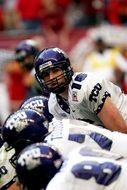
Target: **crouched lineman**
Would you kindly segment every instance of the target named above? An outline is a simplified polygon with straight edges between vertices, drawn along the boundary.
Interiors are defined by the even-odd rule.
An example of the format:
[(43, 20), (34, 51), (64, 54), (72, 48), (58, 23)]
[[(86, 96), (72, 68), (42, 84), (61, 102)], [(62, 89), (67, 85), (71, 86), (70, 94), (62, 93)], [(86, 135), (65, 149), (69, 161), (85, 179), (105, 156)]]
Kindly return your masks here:
[[(109, 150), (113, 152), (119, 152), (121, 156), (123, 156), (127, 157), (126, 147), (127, 141), (126, 135), (116, 132), (111, 132), (105, 129), (99, 129), (98, 127), (82, 122), (77, 121), (78, 123), (75, 121), (67, 120), (63, 120), (63, 122), (60, 122), (60, 125), (55, 127), (54, 131), (45, 139), (49, 139), (46, 141), (49, 142), (57, 147), (61, 153), (66, 155), (73, 149), (77, 146), (81, 146), (82, 144), (86, 144), (90, 145), (90, 142), (92, 147)], [(20, 147), (18, 152), (26, 146), (26, 145), (21, 148), (22, 142), (22, 141), (29, 142), (28, 145), (31, 141), (34, 142), (38, 142), (43, 140), (44, 135), (44, 131), (40, 133), (39, 131), (46, 122), (46, 121), (43, 116), (44, 111), (44, 107), (43, 100), (44, 102), (48, 99), (44, 99), (39, 97), (36, 97), (34, 100), (32, 99), (29, 100), (21, 106), (24, 107), (27, 105), (27, 109), (29, 106), (34, 105), (34, 106), (33, 110), (27, 110), (21, 110), (17, 112), (10, 117), (8, 118), (3, 127), (3, 128), (2, 132), (4, 141), (6, 141), (9, 145), (13, 147), (17, 150), (18, 147)], [(43, 104), (39, 104), (39, 107), (42, 106), (43, 108), (40, 113), (37, 111), (36, 106), (38, 106), (37, 102), (38, 98), (43, 101), (40, 102)], [(41, 125), (40, 124), (37, 116), (35, 116), (37, 113), (42, 116)], [(25, 112), (29, 111), (31, 113), (27, 114)], [(36, 114), (32, 114), (31, 112), (35, 112)], [(24, 117), (25, 114), (29, 115)], [(19, 133), (21, 135), (16, 135)], [(31, 118), (27, 117), (31, 116)], [(63, 152), (64, 150), (65, 148), (65, 152)], [(32, 136), (32, 141), (31, 139)], [(61, 145), (63, 144), (64, 146)]]
[(1, 144), (0, 151), (0, 189), (3, 190), (7, 189), (10, 185), (14, 183), (16, 179), (15, 165), (17, 157), (20, 151), (26, 147), (28, 145), (33, 144), (31, 143), (41, 142), (43, 141), (44, 135), (46, 135), (48, 131), (48, 123), (44, 116), (38, 112), (34, 110), (30, 109), (21, 109), (23, 110), (19, 110), (16, 112), (11, 114), (6, 120), (2, 128), (2, 137), (4, 142), (2, 146)]
[(29, 108), (35, 110), (41, 114), (45, 116), (49, 123), (49, 129), (51, 133), (45, 138), (45, 142), (49, 143), (57, 147), (65, 158), (71, 150), (83, 144), (97, 148), (108, 150), (112, 152), (121, 154), (121, 156), (127, 157), (127, 150), (125, 145), (127, 144), (127, 135), (119, 132), (113, 131), (112, 132), (106, 129), (104, 129), (89, 123), (77, 120), (64, 119), (61, 121), (57, 120), (49, 113), (48, 106), (48, 98), (47, 98), (43, 96), (35, 96), (27, 100), (22, 104), (20, 109)]
[(42, 143), (38, 143), (29, 146), (24, 149), (20, 154), (17, 161), (16, 168), (19, 184), (22, 190), (44, 190), (42, 189), (51, 190), (82, 190), (86, 189), (95, 190), (126, 190), (127, 166), (127, 159), (125, 159), (118, 154), (112, 153), (108, 151), (97, 149), (90, 147), (84, 145), (79, 147), (70, 153), (67, 160), (64, 160), (58, 150), (54, 147), (50, 145)]
[(46, 189), (47, 190), (65, 190), (65, 189), (69, 190), (73, 189), (74, 190), (103, 190), (125, 190), (127, 189), (126, 185), (127, 171), (127, 159), (122, 158), (119, 154), (111, 153), (111, 152), (82, 146), (76, 150), (72, 153), (70, 155), (67, 161), (66, 160), (60, 170), (49, 183)]

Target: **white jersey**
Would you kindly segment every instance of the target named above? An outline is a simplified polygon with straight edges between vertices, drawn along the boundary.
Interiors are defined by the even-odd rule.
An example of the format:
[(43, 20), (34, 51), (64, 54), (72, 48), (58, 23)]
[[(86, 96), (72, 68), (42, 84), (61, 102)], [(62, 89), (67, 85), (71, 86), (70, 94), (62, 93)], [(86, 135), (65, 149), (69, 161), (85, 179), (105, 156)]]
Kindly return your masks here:
[(60, 96), (53, 93), (51, 93), (48, 104), (49, 104), (49, 110), (51, 114), (58, 119), (67, 118), (83, 120), (97, 125), (103, 125), (103, 124), (100, 120), (97, 115), (101, 110), (104, 104), (107, 97), (111, 97), (112, 101), (116, 106), (121, 114), (122, 114), (123, 118), (127, 121), (127, 96), (123, 93), (122, 92), (120, 88), (109, 81), (103, 78), (96, 76), (91, 73), (75, 73), (73, 76), (71, 83), (69, 84), (68, 97), (68, 102), (65, 102), (63, 98)]
[(49, 124), (48, 131), (51, 132), (56, 128), (54, 127), (60, 127), (62, 125), (62, 121), (55, 118), (53, 118), (51, 122)]
[(46, 189), (47, 190), (82, 190), (86, 189), (87, 190), (122, 190), (127, 190), (126, 182), (127, 176), (127, 159), (121, 158), (118, 154), (110, 153), (109, 151), (105, 151), (97, 149), (90, 149), (92, 148), (82, 146), (70, 154), (69, 158), (63, 163), (63, 165), (60, 170), (49, 183)]
[(15, 157), (15, 150), (11, 148), (12, 149), (9, 149), (7, 144), (5, 142), (2, 147), (0, 149), (0, 189), (3, 190), (7, 189), (15, 180), (16, 175), (15, 168), (14, 169), (12, 161)]
[(108, 150), (115, 153), (119, 153), (120, 155), (126, 157), (127, 159), (127, 134), (122, 133), (115, 131), (110, 131), (106, 129), (104, 129), (89, 123), (77, 120), (64, 119), (61, 121), (57, 122), (57, 124), (53, 131), (45, 138), (45, 142), (46, 142), (53, 145), (59, 149), (59, 150), (65, 159), (67, 157), (68, 153), (77, 147), (78, 147), (84, 144), (85, 145), (90, 146), (94, 148), (96, 148)]

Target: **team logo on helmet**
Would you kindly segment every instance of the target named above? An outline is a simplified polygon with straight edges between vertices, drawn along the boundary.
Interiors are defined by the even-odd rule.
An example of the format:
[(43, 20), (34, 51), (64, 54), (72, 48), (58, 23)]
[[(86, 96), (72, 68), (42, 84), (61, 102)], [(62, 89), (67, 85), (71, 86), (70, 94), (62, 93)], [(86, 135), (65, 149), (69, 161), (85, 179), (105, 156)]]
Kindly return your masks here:
[(66, 53), (61, 49), (57, 48), (53, 48), (53, 51), (64, 54), (65, 57), (68, 57)]
[(41, 152), (39, 148), (37, 147), (36, 149), (27, 150), (27, 151), (23, 153), (25, 154), (21, 154), (18, 160), (18, 164), (20, 164), (22, 166), (26, 166), (27, 169), (30, 170), (40, 165), (40, 157), (39, 157), (41, 154)]
[(48, 98), (47, 98), (43, 96), (34, 96), (30, 98), (25, 101), (24, 102), (21, 106), (21, 109), (32, 109), (40, 113), (41, 114), (43, 114), (49, 122), (51, 122), (53, 117), (52, 114), (51, 115), (48, 109)]
[(52, 66), (52, 62), (51, 61), (47, 61), (49, 62), (46, 62), (43, 64), (39, 66), (39, 70), (40, 72), (44, 70), (46, 68)]
[(12, 116), (12, 119), (7, 120), (6, 124), (6, 128), (10, 129), (11, 131), (14, 127), (16, 131), (19, 132), (25, 128), (28, 124), (28, 121), (27, 116), (25, 112), (20, 112), (19, 114), (18, 112), (16, 116), (15, 114), (13, 118)]

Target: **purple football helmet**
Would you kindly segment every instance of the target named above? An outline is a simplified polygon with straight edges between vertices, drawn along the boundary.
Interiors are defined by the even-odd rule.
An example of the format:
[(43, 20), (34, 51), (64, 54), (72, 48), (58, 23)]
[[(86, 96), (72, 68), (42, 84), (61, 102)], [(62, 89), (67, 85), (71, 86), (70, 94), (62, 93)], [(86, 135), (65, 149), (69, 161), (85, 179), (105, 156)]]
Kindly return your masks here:
[(53, 117), (52, 113), (51, 115), (48, 109), (48, 98), (43, 96), (35, 96), (33, 97), (32, 97), (28, 99), (24, 102), (23, 103), (20, 108), (23, 109), (30, 109), (28, 108), (33, 109), (35, 110), (41, 114), (43, 114), (49, 122), (51, 122)]
[(37, 144), (33, 144), (25, 148), (20, 154), (17, 160), (16, 168), (16, 172), (18, 177), (19, 184), (21, 185), (23, 189), (31, 190), (35, 190), (45, 189), (47, 185), (49, 182), (59, 170), (61, 166), (63, 161), (62, 157), (59, 153), (54, 147), (47, 144), (41, 143), (35, 143)]
[[(67, 86), (70, 82), (72, 78), (73, 72), (71, 67), (69, 57), (66, 55), (67, 54), (60, 49), (55, 47), (50, 47), (52, 48), (47, 48), (41, 51), (35, 59), (34, 65), (36, 74), (35, 75), (37, 80), (42, 87), (43, 88), (47, 89), (50, 93), (51, 92), (58, 94), (62, 93), (66, 88)], [(44, 76), (53, 68), (59, 68), (62, 70), (62, 74), (46, 82), (44, 80)], [(60, 79), (61, 79), (63, 78), (65, 79), (63, 83), (61, 84), (59, 84)], [(52, 87), (55, 85), (51, 85), (55, 83), (56, 83), (55, 87)]]
[[(33, 40), (24, 40), (20, 42), (17, 46), (15, 50), (15, 58), (17, 62), (21, 64), (22, 68), (24, 68), (28, 70), (30, 70), (34, 67), (33, 64), (34, 59), (37, 54), (39, 50), (38, 51), (37, 43)], [(25, 59), (29, 57), (30, 58), (29, 61), (27, 59), (27, 64), (25, 63)], [(32, 56), (32, 60), (31, 58)]]
[(12, 146), (14, 148), (19, 150), (17, 151), (21, 151), (22, 149), (22, 148), (26, 147), (27, 144), (30, 144), (38, 142), (42, 142), (45, 136), (48, 132), (48, 122), (44, 116), (38, 112), (34, 110), (30, 109), (21, 109), (23, 110), (19, 110), (14, 113), (10, 114), (3, 125), (2, 130), (2, 137), (4, 141), (8, 143), (8, 145)]

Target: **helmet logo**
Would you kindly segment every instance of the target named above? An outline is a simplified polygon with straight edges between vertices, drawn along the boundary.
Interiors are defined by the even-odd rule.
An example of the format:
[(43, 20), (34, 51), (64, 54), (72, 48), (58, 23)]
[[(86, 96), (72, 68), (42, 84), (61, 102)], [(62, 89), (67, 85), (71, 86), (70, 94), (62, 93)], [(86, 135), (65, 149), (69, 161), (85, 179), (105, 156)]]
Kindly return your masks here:
[(64, 52), (64, 51), (58, 48), (53, 48), (53, 51), (60, 53), (66, 54)]
[(18, 161), (18, 162), (21, 166), (25, 166), (26, 164), (27, 169), (30, 170), (36, 167), (40, 164), (40, 157), (41, 153), (39, 148), (34, 148), (36, 149), (32, 149), (25, 152), (24, 152), (23, 156), (22, 153)]
[(43, 101), (39, 100), (34, 100), (34, 102), (29, 102), (28, 104), (24, 105), (24, 108), (30, 108), (34, 109), (40, 113), (44, 112), (43, 111), (42, 107), (43, 109), (45, 107)]
[(58, 48), (53, 48), (53, 51), (64, 54), (65, 57), (68, 57), (66, 53), (62, 50)]
[(43, 64), (39, 66), (39, 70), (40, 72), (44, 70), (42, 69), (44, 69), (51, 66), (53, 64), (51, 63), (53, 62), (49, 61), (47, 62), (46, 62)]
[[(27, 116), (25, 112), (21, 112), (23, 113), (17, 113), (19, 114), (15, 115), (16, 116), (11, 118), (7, 121), (6, 126), (7, 129), (8, 127), (11, 131), (14, 127), (18, 133), (20, 131), (24, 128), (25, 128), (24, 122), (25, 123), (26, 123), (27, 126), (27, 123), (25, 119), (27, 119)], [(15, 128), (15, 124), (17, 124), (16, 126)]]

